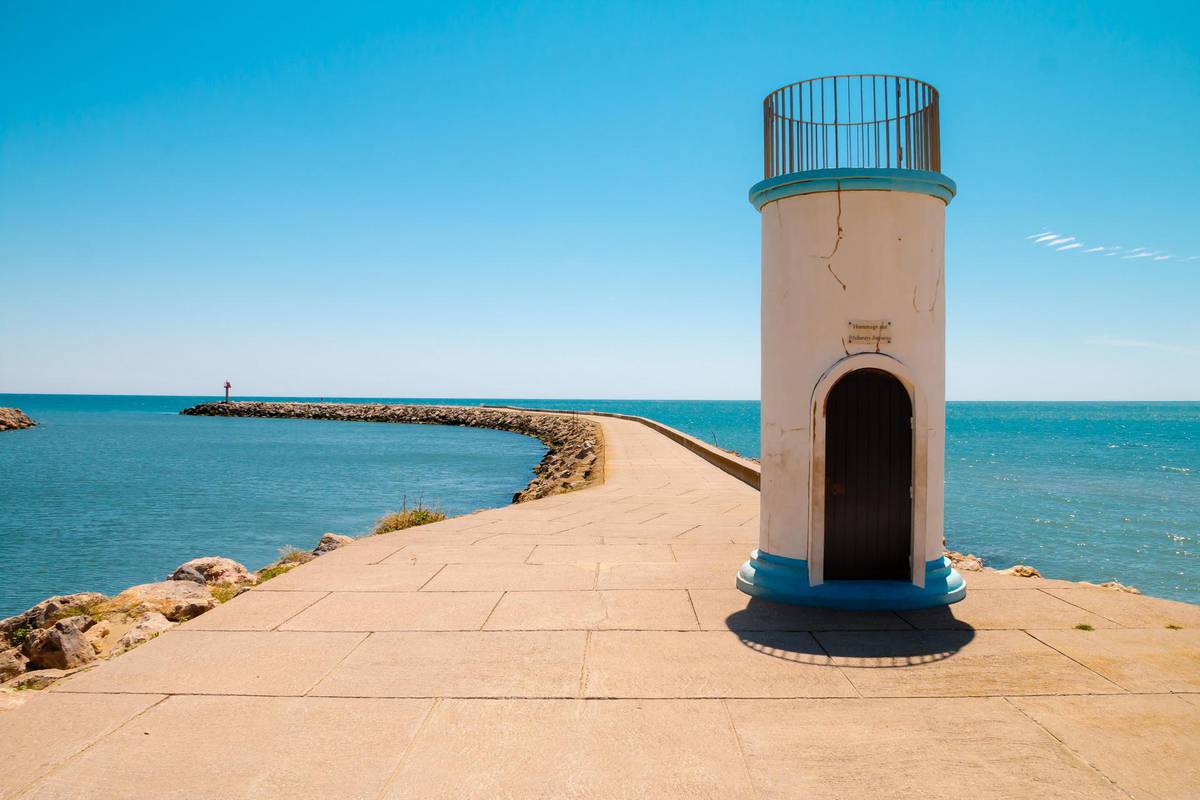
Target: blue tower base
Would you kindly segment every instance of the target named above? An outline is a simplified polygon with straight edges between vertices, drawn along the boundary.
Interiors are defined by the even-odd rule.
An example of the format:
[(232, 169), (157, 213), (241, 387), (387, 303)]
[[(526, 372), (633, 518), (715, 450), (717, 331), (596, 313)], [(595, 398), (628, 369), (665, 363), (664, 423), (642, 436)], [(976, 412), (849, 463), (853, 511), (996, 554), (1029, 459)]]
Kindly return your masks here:
[(966, 592), (966, 582), (945, 557), (927, 561), (924, 588), (907, 581), (873, 580), (828, 581), (816, 586), (809, 586), (808, 561), (779, 556), (755, 550), (738, 571), (737, 587), (746, 594), (768, 600), (785, 603), (841, 609), (898, 611), (933, 607), (955, 603), (963, 599)]

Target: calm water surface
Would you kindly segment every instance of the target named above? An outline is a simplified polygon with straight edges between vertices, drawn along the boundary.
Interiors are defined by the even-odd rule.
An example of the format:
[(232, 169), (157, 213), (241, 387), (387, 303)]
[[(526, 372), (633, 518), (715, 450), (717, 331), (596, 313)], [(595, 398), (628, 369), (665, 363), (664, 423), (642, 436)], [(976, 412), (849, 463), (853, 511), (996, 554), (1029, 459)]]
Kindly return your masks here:
[[(0, 405), (17, 405), (44, 425), (36, 430), (0, 434), (0, 616), (14, 612), (52, 593), (88, 589), (112, 592), (138, 582), (158, 579), (186, 559), (205, 554), (224, 554), (255, 567), (270, 561), (282, 544), (311, 547), (324, 530), (361, 534), (380, 514), (421, 498), (454, 514), (504, 504), (528, 481), (545, 448), (529, 437), (494, 431), (426, 426), (179, 417), (178, 410), (209, 398), (0, 395)], [(1200, 603), (1200, 403), (950, 403), (948, 407), (946, 511), (949, 546), (981, 555), (990, 566), (1032, 563), (1048, 576), (1079, 580), (1119, 580), (1156, 595)], [(609, 410), (651, 417), (729, 449), (758, 457), (759, 403), (747, 401), (627, 401), (474, 399), (392, 399), (391, 402), (499, 403), (580, 410)]]
[(0, 617), (10, 615), (51, 594), (88, 590), (111, 593), (137, 583), (163, 579), (179, 563), (201, 555), (225, 555), (256, 569), (272, 560), (283, 544), (311, 549), (324, 531), (363, 534), (380, 515), (420, 500), (454, 514), (503, 505), (532, 478), (531, 470), (546, 452), (539, 440), (508, 432), (439, 426), (183, 417), (177, 411), (205, 398), (43, 397), (0, 395), (0, 406), (17, 405), (41, 424), (35, 429), (3, 433), (0, 452)]

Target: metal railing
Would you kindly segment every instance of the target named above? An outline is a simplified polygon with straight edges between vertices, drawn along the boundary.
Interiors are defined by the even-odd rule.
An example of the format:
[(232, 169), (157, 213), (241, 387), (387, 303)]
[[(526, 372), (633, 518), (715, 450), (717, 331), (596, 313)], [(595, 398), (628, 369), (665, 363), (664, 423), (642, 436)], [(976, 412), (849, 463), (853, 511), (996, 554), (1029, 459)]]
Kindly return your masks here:
[(926, 83), (910, 78), (870, 74), (833, 76), (811, 79), (780, 88), (764, 98), (764, 178), (769, 178), (801, 171), (838, 168), (895, 168), (940, 172), (939, 103), (937, 89)]

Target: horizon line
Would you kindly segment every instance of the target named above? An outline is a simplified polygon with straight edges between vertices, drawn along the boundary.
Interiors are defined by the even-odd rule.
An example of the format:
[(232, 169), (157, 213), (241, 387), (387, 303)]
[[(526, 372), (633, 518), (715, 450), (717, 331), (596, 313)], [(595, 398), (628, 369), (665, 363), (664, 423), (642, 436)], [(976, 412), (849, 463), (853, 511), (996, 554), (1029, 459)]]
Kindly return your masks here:
[[(329, 402), (341, 400), (494, 400), (596, 402), (697, 402), (734, 403), (761, 402), (761, 398), (638, 397), (591, 397), (485, 396), (393, 395), (295, 395), (274, 394), (270, 395), (243, 395), (231, 397), (231, 401), (286, 400), (306, 400), (320, 402)], [(1008, 398), (983, 399), (979, 398), (948, 398), (946, 403), (963, 403), (1200, 403), (1200, 398), (1150, 399)], [(0, 391), (0, 396), (49, 397), (63, 396), (72, 397), (215, 398), (223, 401), (223, 394), (103, 393), (89, 392), (22, 392)]]

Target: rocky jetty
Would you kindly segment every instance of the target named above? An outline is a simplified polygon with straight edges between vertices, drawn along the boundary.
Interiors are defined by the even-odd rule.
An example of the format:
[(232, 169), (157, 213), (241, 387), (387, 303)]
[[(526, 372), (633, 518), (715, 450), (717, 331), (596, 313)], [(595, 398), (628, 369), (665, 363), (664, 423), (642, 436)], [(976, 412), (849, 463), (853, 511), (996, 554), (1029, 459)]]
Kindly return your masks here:
[(602, 435), (599, 426), (579, 415), (526, 412), (513, 409), (461, 406), (236, 401), (201, 404), (181, 411), (183, 415), (307, 419), (447, 425), (496, 429), (524, 434), (540, 439), (549, 450), (534, 470), (535, 476), (526, 488), (514, 495), (513, 502), (523, 502), (583, 487), (599, 479), (602, 465)]
[(0, 431), (14, 430), (28, 428), (36, 426), (36, 423), (19, 409), (10, 407), (0, 407)]
[[(1016, 577), (1040, 579), (1044, 577), (1037, 568), (1027, 565), (1019, 564), (1003, 569), (998, 570), (984, 566), (982, 559), (972, 554), (967, 554), (945, 549), (944, 554), (959, 572), (987, 572)], [(1094, 586), (1105, 589), (1133, 594), (1141, 594), (1139, 589), (1113, 581), (1098, 583), (1079, 581), (1079, 585)]]
[(326, 532), (312, 553), (284, 547), (280, 559), (257, 573), (230, 559), (212, 556), (193, 559), (177, 567), (166, 580), (131, 587), (112, 597), (98, 593), (87, 592), (51, 597), (16, 615), (0, 621), (0, 690), (41, 689), (69, 675), (143, 644), (166, 630), (206, 612), (255, 585), (350, 542), (354, 538)]

